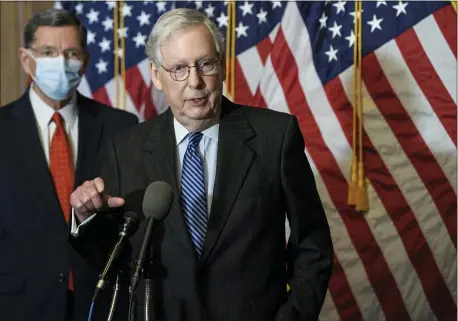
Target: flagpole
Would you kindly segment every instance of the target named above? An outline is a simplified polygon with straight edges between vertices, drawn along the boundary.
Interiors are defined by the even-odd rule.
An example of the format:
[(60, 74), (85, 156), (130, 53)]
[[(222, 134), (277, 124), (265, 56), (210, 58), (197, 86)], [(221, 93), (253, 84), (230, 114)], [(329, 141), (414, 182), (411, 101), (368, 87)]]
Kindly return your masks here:
[[(123, 34), (121, 37), (121, 58), (120, 56), (121, 62), (121, 74), (123, 86), (122, 87), (122, 105), (121, 107), (124, 111), (126, 108), (126, 77), (125, 56), (126, 56), (125, 39), (126, 35)], [(124, 31), (124, 15), (122, 11), (121, 10), (120, 19), (120, 29)], [(120, 0), (120, 5), (122, 9), (124, 5), (124, 0)]]
[(115, 108), (119, 108), (119, 85), (118, 72), (119, 68), (118, 45), (118, 5), (116, 0), (114, 3), (113, 11), (114, 25), (113, 31), (114, 33), (114, 71), (115, 93)]
[(231, 90), (231, 96), (233, 101), (235, 102), (235, 57), (236, 36), (235, 32), (236, 18), (237, 11), (235, 2), (231, 2), (231, 3), (227, 5), (232, 5), (232, 19), (231, 30), (232, 34), (231, 41)]
[(357, 17), (356, 21), (358, 25), (357, 46), (358, 73), (357, 76), (357, 96), (358, 102), (357, 107), (359, 122), (358, 124), (359, 126), (358, 136), (359, 140), (358, 145), (359, 149), (358, 162), (358, 182), (356, 198), (356, 211), (368, 211), (368, 199), (365, 176), (364, 170), (363, 155), (363, 114), (362, 91), (362, 0), (357, 0), (358, 7), (356, 15)]

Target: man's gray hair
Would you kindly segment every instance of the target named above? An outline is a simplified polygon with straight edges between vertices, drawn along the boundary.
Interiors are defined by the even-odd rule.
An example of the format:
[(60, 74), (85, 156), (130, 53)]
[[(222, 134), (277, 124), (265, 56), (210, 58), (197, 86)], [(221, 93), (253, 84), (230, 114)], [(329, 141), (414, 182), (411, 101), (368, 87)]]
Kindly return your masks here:
[(162, 55), (160, 51), (161, 46), (175, 33), (199, 25), (205, 25), (209, 31), (214, 41), (216, 51), (220, 60), (224, 59), (224, 43), (222, 35), (214, 23), (205, 15), (198, 10), (186, 8), (179, 8), (167, 12), (158, 19), (150, 34), (147, 42), (145, 51), (152, 63), (158, 68), (162, 63)]

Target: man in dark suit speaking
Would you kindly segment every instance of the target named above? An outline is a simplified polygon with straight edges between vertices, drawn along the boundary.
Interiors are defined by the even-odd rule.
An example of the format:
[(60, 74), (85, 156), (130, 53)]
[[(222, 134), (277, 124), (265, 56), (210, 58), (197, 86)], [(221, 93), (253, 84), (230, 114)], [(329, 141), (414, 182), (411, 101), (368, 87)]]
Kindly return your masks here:
[[(92, 295), (100, 267), (96, 260), (103, 261), (103, 253), (89, 252), (77, 247), (70, 241), (70, 226), (77, 223), (71, 219), (70, 195), (74, 188), (95, 175), (100, 148), (109, 137), (138, 122), (137, 117), (132, 114), (103, 105), (78, 94), (76, 90), (88, 61), (86, 49), (86, 32), (78, 20), (64, 10), (50, 9), (34, 15), (26, 26), (24, 35), (25, 47), (19, 49), (19, 57), (24, 70), (33, 80), (29, 89), (16, 101), (0, 109), (0, 321), (43, 321), (86, 320)], [(95, 316), (93, 320), (106, 319), (106, 312), (101, 308), (102, 318)], [(109, 296), (104, 310), (108, 310)]]
[[(175, 196), (170, 214), (156, 228), (153, 239), (153, 262), (160, 267), (152, 276), (155, 284), (160, 284), (154, 307), (157, 320), (224, 321), (317, 320), (325, 297), (333, 263), (333, 249), (328, 225), (309, 164), (304, 153), (304, 143), (296, 118), (288, 114), (234, 104), (222, 95), (225, 72), (223, 39), (215, 25), (202, 13), (190, 9), (175, 9), (161, 16), (150, 34), (147, 47), (154, 85), (164, 93), (170, 108), (162, 114), (127, 131), (110, 142), (101, 176), (86, 182), (72, 193), (71, 202), (76, 215), (81, 222), (94, 215), (102, 206), (119, 207), (127, 201), (122, 197), (134, 191), (144, 189), (153, 181), (164, 181), (171, 185)], [(285, 214), (289, 220), (292, 233), (285, 248)], [(138, 232), (132, 242), (133, 249), (138, 248), (141, 237)], [(292, 290), (287, 292), (286, 282)]]

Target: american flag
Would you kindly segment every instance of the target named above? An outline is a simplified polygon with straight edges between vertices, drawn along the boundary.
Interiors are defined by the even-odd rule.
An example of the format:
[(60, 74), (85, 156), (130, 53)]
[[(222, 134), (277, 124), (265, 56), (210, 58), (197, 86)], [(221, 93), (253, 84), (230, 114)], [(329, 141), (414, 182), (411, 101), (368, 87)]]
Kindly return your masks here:
[[(321, 315), (320, 321), (391, 320), (395, 321), (456, 320), (456, 307), (457, 150), (456, 146), (457, 114), (457, 17), (455, 4), (450, 2), (371, 1), (362, 3), (362, 35), (363, 127), (364, 165), (366, 176), (370, 211), (360, 213), (346, 203), (352, 155), (353, 60), (355, 1), (295, 2), (265, 1), (236, 1), (236, 22), (235, 97), (231, 97), (235, 102), (292, 113), (298, 117), (305, 142), (305, 152), (311, 164), (330, 225), (335, 249), (335, 268)], [(118, 108), (123, 108), (136, 114), (143, 120), (153, 117), (167, 108), (162, 95), (152, 87), (144, 45), (155, 21), (160, 15), (174, 7), (195, 7), (213, 19), (225, 36), (228, 23), (227, 2), (190, 1), (178, 2), (147, 1), (137, 2), (88, 2), (55, 3), (79, 16), (89, 31), (88, 40), (91, 55), (89, 67), (79, 88), (81, 93)], [(117, 7), (124, 20), (124, 27), (118, 27), (117, 34), (125, 40), (125, 54), (120, 46), (114, 48), (114, 12)], [(119, 90), (115, 90), (114, 61), (115, 56), (124, 56), (126, 70), (124, 79), (118, 78)], [(126, 103), (116, 95), (126, 88)]]

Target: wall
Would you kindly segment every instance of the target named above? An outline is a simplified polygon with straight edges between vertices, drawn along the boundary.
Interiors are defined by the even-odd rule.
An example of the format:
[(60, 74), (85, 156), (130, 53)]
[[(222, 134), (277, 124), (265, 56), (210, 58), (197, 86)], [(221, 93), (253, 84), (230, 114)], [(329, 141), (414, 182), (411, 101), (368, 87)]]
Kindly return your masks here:
[(18, 49), (23, 45), (23, 33), (25, 25), (32, 15), (38, 11), (52, 7), (53, 1), (26, 1), (8, 2), (0, 1), (0, 107), (16, 99), (22, 94), (25, 89), (27, 78), (21, 67), (18, 57)]

